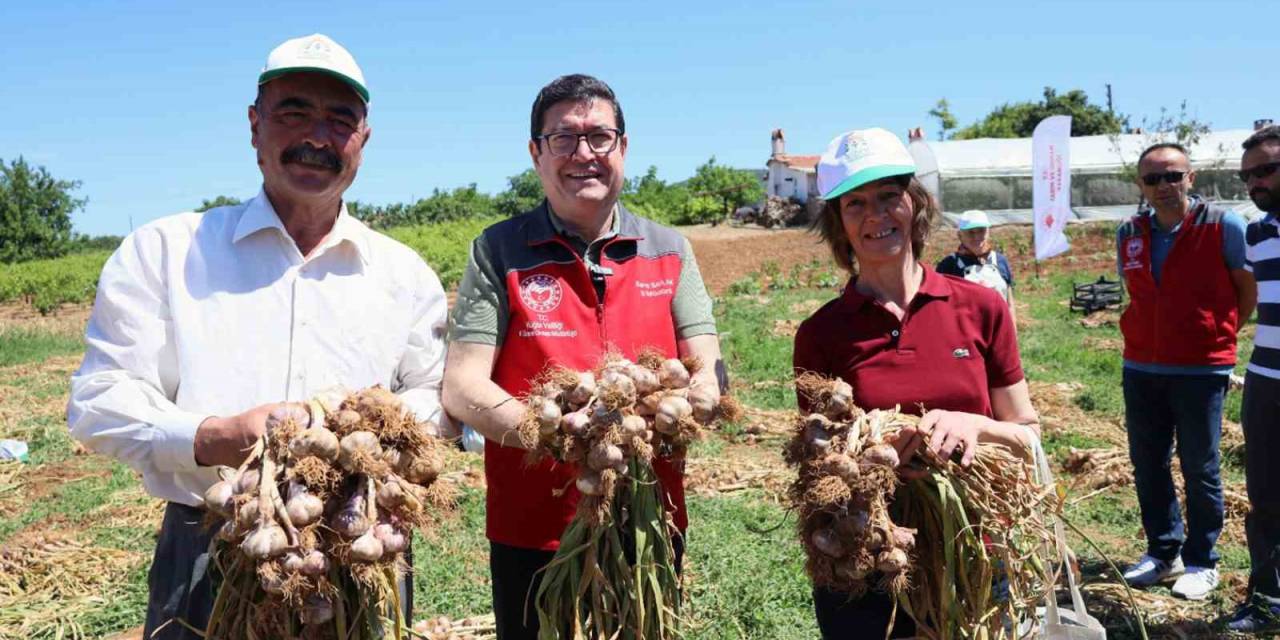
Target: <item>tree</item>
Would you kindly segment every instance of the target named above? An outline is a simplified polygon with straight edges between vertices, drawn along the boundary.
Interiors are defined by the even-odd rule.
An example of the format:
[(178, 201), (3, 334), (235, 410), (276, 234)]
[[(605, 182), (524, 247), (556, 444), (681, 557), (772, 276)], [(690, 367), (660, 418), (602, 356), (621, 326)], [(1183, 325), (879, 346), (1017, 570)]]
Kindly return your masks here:
[(200, 206), (195, 209), (195, 212), (204, 212), (217, 207), (235, 205), (241, 204), (241, 200), (233, 197), (223, 195), (219, 195), (211, 200), (205, 199)]
[(958, 122), (954, 115), (950, 112), (948, 101), (944, 98), (938, 100), (934, 108), (928, 112), (929, 116), (936, 118), (939, 122), (939, 140), (945, 140), (949, 131), (953, 130), (958, 126)]
[(498, 194), (494, 199), (494, 204), (498, 213), (510, 216), (518, 215), (539, 205), (544, 197), (542, 186), (537, 173), (531, 168), (508, 178), (508, 189)]
[[(1139, 126), (1131, 132), (1142, 136), (1142, 149), (1158, 143), (1173, 142), (1181, 145), (1188, 149), (1197, 144), (1203, 135), (1211, 131), (1210, 122), (1200, 120), (1188, 113), (1187, 101), (1183, 99), (1176, 114), (1171, 113), (1167, 108), (1162, 106), (1157, 117), (1153, 119), (1144, 116)], [(1109, 136), (1112, 148), (1118, 154), (1122, 166), (1119, 174), (1125, 182), (1137, 179), (1137, 164), (1130, 163), (1121, 151), (1120, 137), (1118, 133)], [(1219, 152), (1224, 151), (1220, 145)]]
[(1071, 136), (1077, 136), (1114, 134), (1123, 131), (1128, 123), (1128, 118), (1117, 114), (1101, 106), (1090, 104), (1086, 93), (1078, 88), (1059, 95), (1052, 87), (1045, 87), (1042, 101), (1036, 102), (1007, 103), (995, 109), (980, 121), (956, 131), (951, 139), (1000, 138), (1015, 138), (1030, 137), (1038, 123), (1045, 118), (1054, 115), (1068, 115), (1072, 117)]
[(71, 214), (84, 206), (87, 200), (72, 197), (72, 192), (81, 186), (80, 181), (57, 180), (43, 167), (33, 167), (21, 157), (7, 165), (0, 159), (0, 262), (8, 263), (63, 255), (70, 249), (72, 238)]
[(465, 187), (459, 187), (449, 191), (434, 189), (430, 197), (421, 199), (410, 208), (411, 224), (423, 224), (456, 220), (474, 216), (490, 216), (495, 210), (494, 199), (487, 194), (479, 192), (474, 182)]
[[(759, 178), (751, 171), (735, 169), (717, 164), (714, 156), (697, 168), (694, 176), (687, 181), (685, 186), (694, 198), (693, 203), (699, 210), (689, 216), (692, 222), (709, 222), (715, 223), (728, 218), (739, 207), (760, 201), (765, 197), (764, 188)], [(700, 197), (716, 201), (720, 206), (708, 210), (697, 202)]]
[(691, 198), (688, 189), (683, 186), (669, 184), (658, 178), (656, 166), (650, 166), (642, 177), (627, 179), (621, 198), (623, 202), (632, 212), (655, 221), (668, 224), (684, 224), (688, 209), (688, 205)]

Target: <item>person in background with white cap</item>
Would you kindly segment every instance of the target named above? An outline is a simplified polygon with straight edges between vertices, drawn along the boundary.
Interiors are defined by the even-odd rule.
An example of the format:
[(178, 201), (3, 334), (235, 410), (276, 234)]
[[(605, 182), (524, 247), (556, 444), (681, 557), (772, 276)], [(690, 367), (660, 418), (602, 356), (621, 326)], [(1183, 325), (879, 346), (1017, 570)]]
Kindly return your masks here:
[(1016, 320), (1016, 312), (1013, 302), (1013, 277), (1008, 260), (991, 245), (989, 230), (991, 223), (986, 213), (980, 210), (969, 210), (962, 213), (957, 220), (957, 233), (960, 243), (956, 251), (939, 261), (936, 267), (938, 273), (959, 277), (991, 288), (1001, 295), (1009, 305), (1011, 317)]
[(251, 139), (263, 178), (262, 191), (246, 203), (157, 219), (133, 232), (105, 264), (88, 328), (84, 361), (72, 378), (67, 420), (73, 436), (94, 451), (115, 457), (141, 473), (147, 493), (168, 502), (150, 570), (145, 638), (199, 638), (186, 628), (205, 629), (214, 599), (207, 550), (216, 528), (204, 528), (203, 493), (217, 480), (219, 466), (237, 466), (265, 428), (265, 417), (283, 401), (302, 401), (336, 385), (354, 389), (380, 384), (396, 392), (418, 417), (448, 429), (439, 401), (445, 350), (446, 298), (438, 277), (413, 250), (365, 227), (348, 213), (342, 196), (355, 177), (371, 132), (368, 121), (369, 91), (353, 56), (330, 38), (318, 34), (287, 41), (272, 51), (258, 81), (257, 97), (248, 110)]
[[(922, 446), (944, 458), (958, 452), (964, 465), (971, 464), (978, 442), (996, 442), (1027, 452), (1040, 429), (1022, 370), (1013, 324), (1007, 305), (996, 292), (975, 283), (939, 275), (921, 262), (925, 239), (938, 212), (936, 203), (915, 177), (912, 158), (899, 138), (882, 128), (851, 131), (834, 138), (818, 165), (818, 185), (826, 204), (814, 227), (831, 248), (836, 263), (852, 275), (839, 298), (826, 304), (802, 323), (796, 334), (793, 363), (796, 374), (810, 372), (843, 379), (852, 385), (856, 404), (863, 409), (927, 408), (917, 429), (904, 430), (894, 444), (905, 466)], [(888, 595), (874, 591), (857, 598), (824, 588), (813, 589), (817, 620), (824, 638), (883, 637), (894, 608)], [(911, 636), (914, 627), (907, 615), (898, 615), (891, 637)], [(904, 466), (899, 473), (913, 478), (920, 473)], [(801, 412), (808, 412), (807, 398), (798, 397)]]

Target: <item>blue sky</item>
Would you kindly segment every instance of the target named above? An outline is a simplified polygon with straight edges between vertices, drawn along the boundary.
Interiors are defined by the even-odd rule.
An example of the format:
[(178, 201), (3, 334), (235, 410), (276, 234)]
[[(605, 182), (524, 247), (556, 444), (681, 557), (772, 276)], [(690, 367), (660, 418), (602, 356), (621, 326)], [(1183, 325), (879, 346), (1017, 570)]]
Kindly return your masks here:
[(89, 205), (73, 219), (80, 233), (117, 235), (156, 217), (189, 209), (218, 194), (251, 197), (261, 184), (249, 142), (246, 111), (267, 52), (284, 39), (320, 31), (351, 49), (364, 70), (373, 96), (371, 141), (350, 198), (377, 203), (403, 201), (473, 182), (487, 192), (502, 190), (506, 178), (527, 168), (528, 110), (537, 89), (557, 75), (579, 71), (596, 75), (613, 85), (624, 107), (631, 141), (626, 169), (633, 176), (656, 164), (663, 179), (682, 180), (710, 156), (736, 167), (764, 167), (771, 128), (785, 129), (790, 153), (819, 153), (831, 137), (852, 127), (883, 126), (900, 133), (918, 124), (937, 131), (926, 112), (943, 96), (964, 125), (1006, 101), (1038, 98), (1044, 86), (1084, 89), (1100, 104), (1111, 82), (1116, 110), (1142, 117), (1187, 100), (1194, 115), (1218, 128), (1248, 128), (1257, 117), (1276, 117), (1280, 93), (1273, 66), (1280, 47), (1259, 22), (1275, 18), (1257, 2), (816, 2), (753, 4), (737, 2), (411, 2), (283, 3), (71, 2), (7, 2), (0, 26), (0, 58), (6, 61), (0, 112), (0, 159), (23, 156), (61, 178), (80, 180)]

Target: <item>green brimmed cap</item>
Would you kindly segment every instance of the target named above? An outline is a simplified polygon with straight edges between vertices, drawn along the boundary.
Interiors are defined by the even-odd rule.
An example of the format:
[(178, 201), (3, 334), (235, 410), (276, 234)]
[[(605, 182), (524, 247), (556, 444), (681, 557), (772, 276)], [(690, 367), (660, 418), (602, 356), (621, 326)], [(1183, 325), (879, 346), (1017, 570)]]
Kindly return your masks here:
[(259, 86), (286, 74), (305, 71), (325, 73), (346, 82), (368, 105), (370, 98), (361, 69), (348, 51), (329, 37), (319, 33), (288, 40), (272, 50), (258, 80)]
[(916, 169), (913, 158), (897, 136), (881, 127), (846, 132), (832, 140), (817, 166), (817, 179), (819, 192), (824, 200), (830, 200), (868, 183), (887, 177), (914, 174)]

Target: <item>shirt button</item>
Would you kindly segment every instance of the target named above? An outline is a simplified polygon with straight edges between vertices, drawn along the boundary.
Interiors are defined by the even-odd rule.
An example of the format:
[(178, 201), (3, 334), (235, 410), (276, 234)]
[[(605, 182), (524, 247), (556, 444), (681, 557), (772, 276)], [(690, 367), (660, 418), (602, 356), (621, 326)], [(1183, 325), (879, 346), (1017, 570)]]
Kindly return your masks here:
[(891, 336), (897, 338), (900, 334), (899, 330), (895, 329), (891, 331)]

